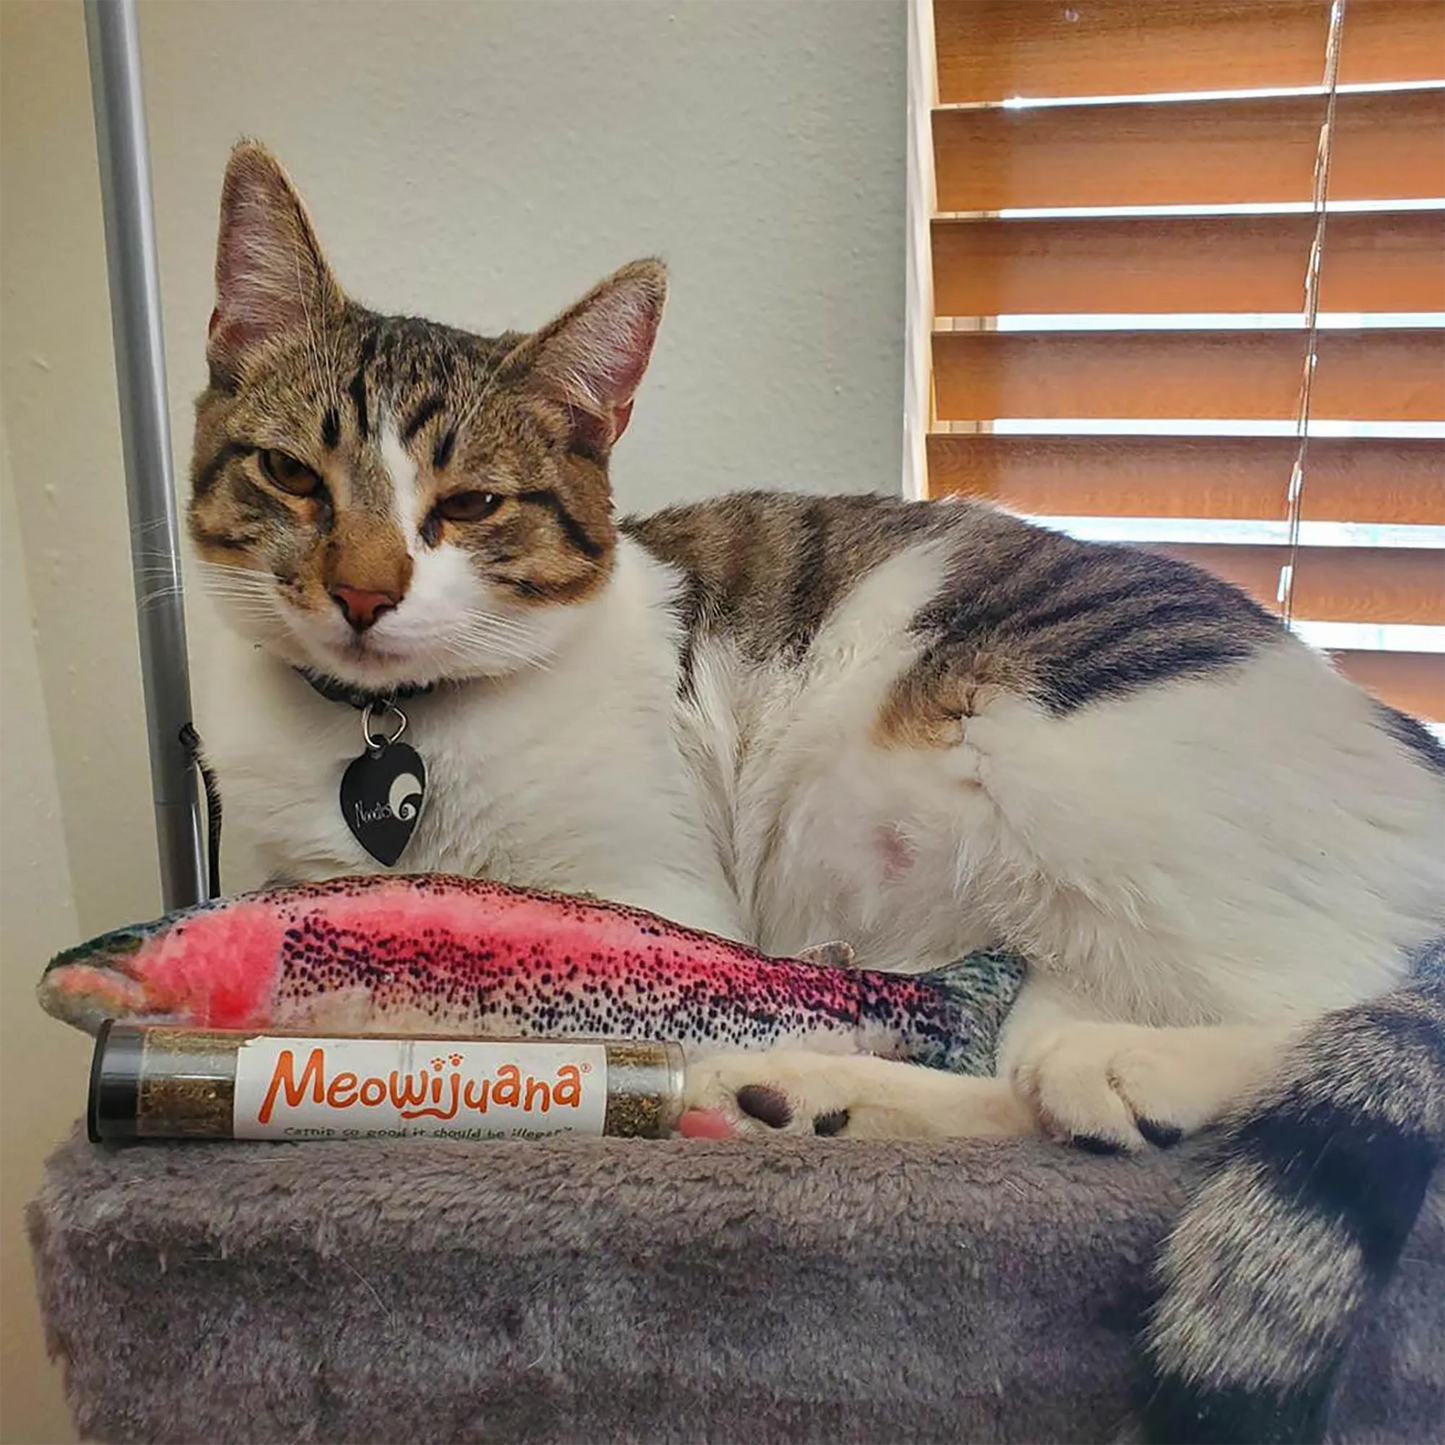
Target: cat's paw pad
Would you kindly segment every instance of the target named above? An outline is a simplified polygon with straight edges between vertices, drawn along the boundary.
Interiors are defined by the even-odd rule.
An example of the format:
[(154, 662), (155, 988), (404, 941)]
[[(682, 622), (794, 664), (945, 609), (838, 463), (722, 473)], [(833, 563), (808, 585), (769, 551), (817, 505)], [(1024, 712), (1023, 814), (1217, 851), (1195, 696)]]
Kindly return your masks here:
[(803, 1051), (780, 1051), (768, 1053), (721, 1054), (689, 1063), (685, 1108), (728, 1120), (735, 1134), (833, 1136), (852, 1132), (849, 1127), (858, 1102), (848, 1076), (848, 1059)]
[(1042, 1032), (1024, 1052), (1010, 1075), (1015, 1091), (1033, 1113), (1043, 1133), (1093, 1152), (1140, 1151), (1149, 1145), (1168, 1147), (1206, 1122), (1216, 1094), (1198, 1074), (1197, 1060), (1180, 1054), (1159, 1031), (1127, 1025), (1073, 1023)]

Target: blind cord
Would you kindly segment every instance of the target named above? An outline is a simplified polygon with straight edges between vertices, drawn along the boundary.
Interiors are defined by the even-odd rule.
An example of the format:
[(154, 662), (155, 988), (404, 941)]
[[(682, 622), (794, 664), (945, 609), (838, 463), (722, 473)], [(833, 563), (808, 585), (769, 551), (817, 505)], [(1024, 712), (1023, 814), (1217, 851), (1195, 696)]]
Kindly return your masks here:
[(1277, 596), (1287, 628), (1293, 623), (1296, 568), (1302, 512), (1302, 496), (1308, 448), (1312, 385), (1317, 364), (1319, 285), (1326, 233), (1328, 182), (1333, 148), (1340, 50), (1346, 0), (1331, 0), (1323, 82), (1326, 103), (1317, 144), (1312, 187), (1312, 213), (1315, 225), (1304, 277), (1304, 308), (1305, 356), (1296, 415), (1296, 451), (1288, 488), (1288, 556), (1280, 572)]

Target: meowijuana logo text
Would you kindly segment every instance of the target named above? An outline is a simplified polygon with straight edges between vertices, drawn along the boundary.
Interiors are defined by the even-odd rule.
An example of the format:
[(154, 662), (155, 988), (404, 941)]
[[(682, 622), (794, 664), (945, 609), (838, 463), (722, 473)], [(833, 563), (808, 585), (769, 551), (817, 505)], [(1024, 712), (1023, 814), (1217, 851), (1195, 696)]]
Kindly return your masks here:
[(488, 1071), (460, 1067), (466, 1062), (463, 1053), (439, 1054), (421, 1068), (362, 1074), (352, 1069), (332, 1069), (325, 1044), (311, 1046), (298, 1068), (298, 1050), (287, 1046), (279, 1050), (256, 1118), (260, 1124), (270, 1124), (277, 1108), (321, 1107), (343, 1112), (383, 1108), (404, 1120), (428, 1118), (443, 1121), (486, 1115), (492, 1108), (516, 1110), (532, 1115), (550, 1115), (555, 1110), (579, 1110), (583, 1100), (583, 1074), (592, 1071), (589, 1063), (562, 1062), (547, 1076), (524, 1070), (516, 1063), (503, 1063)]

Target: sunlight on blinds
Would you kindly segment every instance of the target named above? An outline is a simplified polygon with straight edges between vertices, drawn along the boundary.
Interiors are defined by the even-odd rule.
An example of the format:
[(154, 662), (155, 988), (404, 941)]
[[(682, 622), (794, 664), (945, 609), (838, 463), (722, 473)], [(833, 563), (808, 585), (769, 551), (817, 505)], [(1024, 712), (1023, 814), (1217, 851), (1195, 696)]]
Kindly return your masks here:
[(1437, 723), (1445, 722), (1445, 96), (1445, 4), (1437, 0), (1348, 0), (1342, 21), (1306, 452), (1296, 534), (1290, 534), (1290, 494), (1307, 327), (1304, 282), (1316, 230), (1316, 154), (1325, 111), (1330, 0), (1104, 0), (1060, 6), (997, 0), (934, 0), (939, 99), (932, 122), (937, 198), (932, 224), (932, 410), (927, 449), (929, 493), (981, 495), (1075, 535), (1157, 548), (1211, 567), (1278, 609), (1282, 574), (1293, 581), (1295, 630), (1377, 695)]

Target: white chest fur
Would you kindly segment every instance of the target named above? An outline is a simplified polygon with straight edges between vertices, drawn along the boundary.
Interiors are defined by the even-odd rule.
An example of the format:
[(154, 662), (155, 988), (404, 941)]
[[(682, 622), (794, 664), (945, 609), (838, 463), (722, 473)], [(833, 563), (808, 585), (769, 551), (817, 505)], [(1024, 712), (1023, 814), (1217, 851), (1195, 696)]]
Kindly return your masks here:
[[(666, 605), (670, 582), (646, 557), (625, 549), (614, 584), (597, 602), (561, 662), (504, 679), (443, 686), (406, 702), (407, 740), (423, 758), (428, 774), (427, 802), (398, 868), (410, 871), (452, 871), (571, 891), (588, 891), (650, 908), (732, 936), (740, 932), (735, 904), (702, 819), (694, 782), (672, 739), (677, 647)], [(324, 700), (292, 668), (226, 633), (205, 665), (199, 720), (207, 751), (223, 783), (228, 858), (250, 852), (258, 875), (306, 878), (379, 869), (347, 827), (339, 805), (340, 775), (363, 748), (360, 714), (346, 704)]]
[[(1303, 649), (1278, 645), (1227, 676), (1186, 679), (1057, 719), (1017, 698), (1001, 697), (969, 718), (958, 743), (944, 748), (878, 748), (872, 725), (887, 689), (918, 648), (907, 619), (939, 583), (939, 558), (917, 548), (876, 569), (827, 622), (804, 665), (750, 666), (728, 643), (705, 642), (694, 651), (694, 699), (677, 699), (678, 641), (668, 603), (675, 580), (643, 554), (624, 545), (616, 576), (555, 662), (503, 680), (446, 687), (407, 703), (408, 735), (429, 770), (428, 801), (399, 869), (458, 872), (612, 898), (782, 953), (844, 936), (871, 967), (924, 968), (1005, 936), (1105, 1016), (1178, 1023), (1288, 1016), (1348, 1001), (1399, 970), (1402, 950), (1439, 931), (1441, 791), (1376, 724), (1368, 702)], [(239, 843), (255, 851), (255, 876), (318, 877), (376, 869), (340, 815), (338, 781), (362, 747), (360, 716), (346, 704), (324, 701), (286, 665), (228, 635), (211, 653), (199, 724), (222, 781), (232, 861)], [(228, 890), (246, 884), (230, 864)]]

